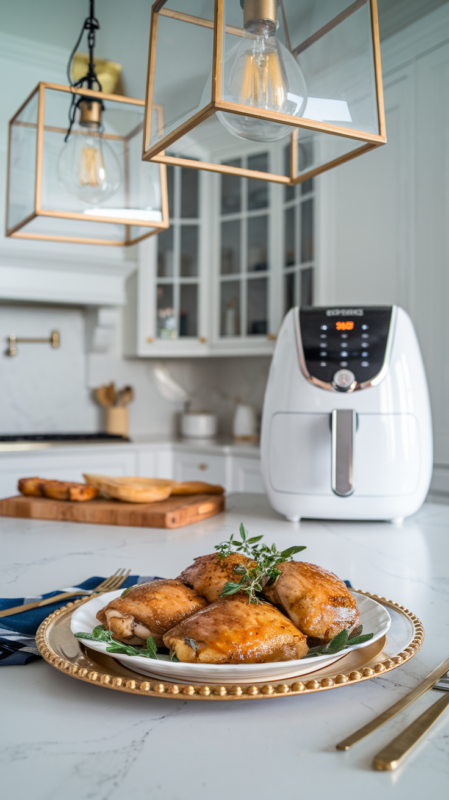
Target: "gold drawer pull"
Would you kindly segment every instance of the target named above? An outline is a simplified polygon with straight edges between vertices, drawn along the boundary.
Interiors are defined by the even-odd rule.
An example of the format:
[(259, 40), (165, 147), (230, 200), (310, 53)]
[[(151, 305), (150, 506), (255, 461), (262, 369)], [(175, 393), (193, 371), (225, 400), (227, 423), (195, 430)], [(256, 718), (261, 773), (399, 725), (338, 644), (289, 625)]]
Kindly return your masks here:
[(208, 469), (208, 465), (203, 463), (202, 463), (200, 464), (199, 465), (199, 470), (204, 471)]

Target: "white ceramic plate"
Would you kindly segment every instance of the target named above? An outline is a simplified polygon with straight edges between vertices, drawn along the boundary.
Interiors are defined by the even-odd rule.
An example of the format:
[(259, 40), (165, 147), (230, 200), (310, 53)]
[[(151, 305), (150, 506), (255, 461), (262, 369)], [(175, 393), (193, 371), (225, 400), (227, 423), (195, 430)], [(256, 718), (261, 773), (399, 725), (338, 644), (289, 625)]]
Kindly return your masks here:
[[(229, 664), (217, 665), (170, 662), (167, 655), (156, 660), (124, 655), (114, 656), (119, 662), (141, 674), (181, 683), (201, 682), (213, 684), (219, 684), (237, 681), (248, 683), (264, 682), (268, 680), (282, 680), (312, 672), (329, 665), (346, 655), (350, 650), (362, 648), (385, 635), (391, 624), (391, 619), (387, 609), (375, 601), (356, 592), (351, 592), (356, 600), (364, 633), (374, 633), (373, 638), (369, 641), (341, 651), (337, 654), (319, 656), (314, 658), (261, 664), (247, 664), (237, 665)], [(76, 609), (71, 618), (71, 629), (73, 633), (90, 632), (99, 624), (96, 616), (97, 612), (113, 599), (120, 596), (121, 590), (97, 596)], [(89, 648), (112, 655), (106, 652), (107, 643), (81, 639)]]

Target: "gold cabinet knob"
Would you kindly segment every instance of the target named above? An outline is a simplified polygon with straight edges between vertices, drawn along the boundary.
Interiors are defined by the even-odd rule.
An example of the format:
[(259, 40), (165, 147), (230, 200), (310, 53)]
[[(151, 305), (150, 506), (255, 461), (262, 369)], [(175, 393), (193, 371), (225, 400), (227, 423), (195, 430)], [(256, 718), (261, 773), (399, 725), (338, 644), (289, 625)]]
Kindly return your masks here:
[(204, 463), (200, 463), (202, 464), (199, 464), (199, 470), (203, 471), (207, 470), (208, 466), (208, 465)]

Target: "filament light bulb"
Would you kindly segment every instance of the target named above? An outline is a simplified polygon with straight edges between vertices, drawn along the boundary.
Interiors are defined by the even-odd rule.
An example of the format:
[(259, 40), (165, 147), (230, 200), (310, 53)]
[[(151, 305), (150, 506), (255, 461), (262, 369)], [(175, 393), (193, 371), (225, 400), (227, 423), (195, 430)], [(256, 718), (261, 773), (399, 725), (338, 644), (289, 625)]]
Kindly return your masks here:
[[(223, 98), (228, 101), (251, 108), (286, 114), (290, 116), (300, 117), (305, 109), (307, 102), (307, 89), (302, 72), (295, 58), (277, 38), (276, 4), (275, 0), (244, 0), (244, 22), (243, 37), (229, 52), (224, 60), (224, 85)], [(242, 138), (266, 142), (278, 140), (291, 133), (291, 127), (272, 121), (219, 111), (217, 115), (221, 122), (231, 133)]]
[(119, 161), (111, 146), (102, 136), (98, 129), (101, 122), (101, 116), (94, 122), (91, 114), (90, 121), (81, 104), (80, 126), (71, 130), (69, 140), (64, 143), (58, 162), (58, 178), (67, 191), (74, 195), (79, 199), (89, 205), (98, 205), (105, 201), (115, 194), (121, 185), (121, 173)]

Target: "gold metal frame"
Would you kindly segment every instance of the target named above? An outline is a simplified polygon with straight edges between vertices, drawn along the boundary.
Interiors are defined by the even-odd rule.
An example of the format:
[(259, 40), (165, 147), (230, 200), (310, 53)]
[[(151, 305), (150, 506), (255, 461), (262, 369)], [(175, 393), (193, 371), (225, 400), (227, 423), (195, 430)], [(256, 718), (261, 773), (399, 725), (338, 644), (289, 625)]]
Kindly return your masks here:
[(70, 677), (108, 689), (150, 697), (163, 697), (167, 699), (203, 700), (214, 701), (259, 700), (282, 696), (301, 695), (340, 688), (383, 675), (408, 661), (418, 652), (424, 641), (424, 628), (420, 620), (410, 611), (403, 606), (370, 593), (356, 590), (362, 594), (397, 612), (407, 619), (413, 628), (413, 638), (409, 645), (395, 655), (388, 656), (384, 651), (385, 637), (362, 649), (355, 650), (336, 662), (319, 670), (313, 670), (299, 679), (294, 677), (279, 683), (249, 685), (234, 683), (221, 686), (200, 684), (186, 685), (146, 678), (120, 664), (117, 660), (81, 645), (72, 635), (69, 622), (73, 611), (82, 604), (89, 601), (88, 597), (71, 602), (49, 615), (39, 626), (36, 636), (36, 643), (42, 657), (52, 666)]
[[(252, 108), (221, 100), (222, 49), (224, 26), (224, 0), (215, 0), (214, 21), (204, 19), (180, 12), (163, 8), (168, 0), (157, 0), (152, 7), (150, 34), (142, 160), (169, 165), (174, 165), (249, 178), (264, 180), (286, 185), (296, 185), (385, 144), (387, 140), (382, 79), (377, 0), (356, 0), (350, 6), (306, 40), (292, 50), (295, 55), (302, 52), (368, 2), (370, 6), (374, 68), (379, 129), (379, 134), (372, 134), (338, 126), (289, 116), (281, 113)], [(214, 33), (211, 101), (202, 109), (156, 144), (151, 144), (151, 124), (153, 107), (153, 89), (156, 53), (157, 25), (159, 15), (212, 29)], [(292, 127), (290, 176), (255, 171), (247, 169), (165, 155), (164, 150), (217, 111), (221, 111), (273, 121)], [(302, 129), (330, 134), (360, 142), (362, 146), (325, 164), (298, 175), (296, 149), (298, 129)], [(225, 32), (243, 37), (243, 29), (226, 25)]]
[[(65, 133), (67, 128), (44, 125), (45, 95), (46, 90), (80, 95), (140, 107), (145, 105), (143, 100), (99, 92), (82, 88), (76, 90), (67, 86), (45, 82), (40, 82), (31, 93), (9, 122), (7, 183), (6, 222), (6, 236), (15, 238), (117, 246), (129, 246), (137, 243), (168, 228), (169, 224), (168, 198), (166, 168), (165, 164), (160, 163), (160, 173), (162, 220), (147, 222), (141, 220), (125, 219), (97, 216), (93, 217), (78, 213), (42, 209), (42, 182), (44, 139), (44, 131)], [(8, 227), (11, 147), (11, 132), (14, 125), (37, 129), (36, 164), (34, 203), (34, 211), (13, 227)], [(115, 241), (97, 238), (29, 233), (24, 230), (29, 222), (39, 216), (53, 218), (80, 220), (78, 221), (123, 225), (125, 229), (124, 240)], [(128, 162), (129, 142), (143, 130), (143, 121), (125, 136), (90, 131), (90, 135), (122, 141), (124, 145), (124, 172), (125, 196), (129, 190), (129, 167)], [(37, 123), (19, 122), (18, 118), (26, 106), (38, 93), (38, 114)], [(151, 231), (132, 239), (130, 233), (131, 227), (151, 228)], [(157, 113), (159, 129), (163, 129), (162, 107), (155, 104), (152, 109)]]

